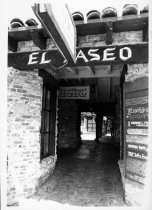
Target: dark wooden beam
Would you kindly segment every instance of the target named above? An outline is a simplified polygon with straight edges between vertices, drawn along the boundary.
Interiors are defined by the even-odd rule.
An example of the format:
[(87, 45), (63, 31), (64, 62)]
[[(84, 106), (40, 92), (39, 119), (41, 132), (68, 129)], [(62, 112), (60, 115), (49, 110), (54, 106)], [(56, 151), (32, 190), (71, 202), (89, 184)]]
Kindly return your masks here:
[(149, 41), (148, 40), (148, 20), (144, 22), (143, 25), (143, 42)]
[(8, 50), (15, 52), (17, 51), (18, 43), (17, 41), (8, 36)]
[(36, 46), (38, 46), (42, 51), (42, 49), (46, 49), (46, 38), (42, 35), (43, 34), (39, 32), (34, 30), (30, 30), (30, 34), (33, 41)]
[[(103, 46), (95, 48), (86, 47), (82, 48), (77, 48), (77, 56), (80, 51), (81, 51), (81, 55), (77, 59), (77, 61), (75, 65), (74, 63), (69, 61), (66, 67), (91, 66), (106, 65), (127, 64), (134, 64), (147, 63), (148, 61), (148, 43), (143, 43), (139, 44), (135, 44), (115, 45), (107, 47), (108, 46)], [(55, 69), (61, 68), (61, 67), (65, 66), (64, 59), (64, 58), (60, 53), (58, 50), (54, 49), (55, 50), (45, 50), (30, 52), (32, 51), (26, 52), (22, 52), (8, 53), (8, 66), (12, 66), (16, 68), (23, 69), (36, 69), (49, 68), (53, 66), (54, 66)], [(131, 50), (129, 59), (125, 59), (128, 54), (125, 50), (129, 48)], [(121, 49), (125, 49), (123, 53), (124, 59), (120, 57), (120, 51)], [(93, 53), (97, 55), (98, 55), (97, 59), (93, 59)], [(108, 55), (104, 56), (105, 52), (108, 48), (107, 54)], [(91, 51), (90, 55), (89, 56), (88, 52)], [(103, 57), (107, 57), (107, 59), (103, 59)], [(108, 59), (112, 57), (115, 59)], [(121, 53), (122, 55), (122, 50)]]
[(113, 37), (112, 39), (113, 29), (113, 22), (105, 22), (106, 33), (105, 37), (105, 41), (107, 45), (109, 45), (113, 43)]

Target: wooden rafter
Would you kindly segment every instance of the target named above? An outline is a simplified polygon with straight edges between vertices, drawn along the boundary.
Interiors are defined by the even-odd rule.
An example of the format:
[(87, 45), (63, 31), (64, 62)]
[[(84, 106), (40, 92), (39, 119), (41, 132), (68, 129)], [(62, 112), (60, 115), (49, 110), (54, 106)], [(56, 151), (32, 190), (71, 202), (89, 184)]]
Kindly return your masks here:
[(30, 34), (33, 41), (36, 46), (38, 46), (42, 51), (42, 49), (46, 49), (46, 38), (41, 34), (37, 31), (34, 30), (30, 30)]
[(107, 45), (109, 45), (113, 43), (113, 36), (112, 38), (113, 30), (113, 22), (105, 22), (106, 33), (105, 37), (105, 41)]
[(143, 42), (148, 41), (148, 20), (146, 20), (143, 24)]

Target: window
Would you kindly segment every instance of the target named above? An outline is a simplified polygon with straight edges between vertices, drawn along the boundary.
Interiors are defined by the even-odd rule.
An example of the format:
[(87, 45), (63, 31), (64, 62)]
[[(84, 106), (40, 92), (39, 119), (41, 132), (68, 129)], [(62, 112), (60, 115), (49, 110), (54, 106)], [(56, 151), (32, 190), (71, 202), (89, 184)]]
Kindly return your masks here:
[(94, 130), (94, 125), (93, 118), (89, 118), (91, 119), (87, 119), (87, 128), (88, 132), (93, 132)]
[(47, 87), (43, 87), (43, 91), (42, 106), (42, 112), (41, 131), (41, 159), (45, 158), (46, 157), (55, 155), (55, 136), (56, 118), (56, 97), (57, 91), (54, 89), (48, 89)]

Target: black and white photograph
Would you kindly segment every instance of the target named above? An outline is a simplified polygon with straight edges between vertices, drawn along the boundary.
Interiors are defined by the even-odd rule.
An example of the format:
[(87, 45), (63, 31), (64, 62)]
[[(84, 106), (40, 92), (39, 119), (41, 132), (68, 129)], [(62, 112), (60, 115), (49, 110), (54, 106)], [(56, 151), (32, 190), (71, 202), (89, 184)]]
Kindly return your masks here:
[(152, 203), (151, 199), (152, 191), (152, 119), (151, 110), (152, 92), (151, 83), (152, 79), (150, 54), (152, 57), (151, 44), (152, 33), (150, 15), (150, 0), (87, 0), (41, 1), (37, 2), (33, 1), (3, 1), (1, 9), (2, 36), (1, 43), (1, 93), (1, 166), (1, 209), (13, 209), (17, 210), (28, 209), (38, 210), (57, 209), (61, 210), (76, 209), (101, 210), (107, 207), (114, 209), (120, 208), (141, 209), (152, 210)]

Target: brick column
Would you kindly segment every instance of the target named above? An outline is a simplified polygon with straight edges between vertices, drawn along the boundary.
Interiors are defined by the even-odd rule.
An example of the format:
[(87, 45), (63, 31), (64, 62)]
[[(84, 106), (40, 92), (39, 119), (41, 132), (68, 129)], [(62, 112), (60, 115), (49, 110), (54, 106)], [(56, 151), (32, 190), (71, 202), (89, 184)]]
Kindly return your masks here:
[(50, 175), (54, 168), (56, 160), (56, 156), (52, 157), (48, 157), (40, 162), (40, 134), (41, 120), (42, 98), (42, 78), (39, 76), (37, 71), (29, 72), (31, 71), (22, 71), (10, 68), (8, 70), (8, 139), (7, 146), (8, 144), (7, 155), (7, 195), (8, 205), (11, 205), (16, 202), (19, 202), (20, 198), (27, 197), (31, 196), (39, 185), (44, 182), (46, 178)]
[(76, 100), (59, 100), (59, 114), (58, 133), (58, 145), (57, 143), (58, 149), (64, 149), (73, 148), (73, 149), (79, 146), (80, 142), (78, 130), (79, 118), (78, 106), (76, 102)]

